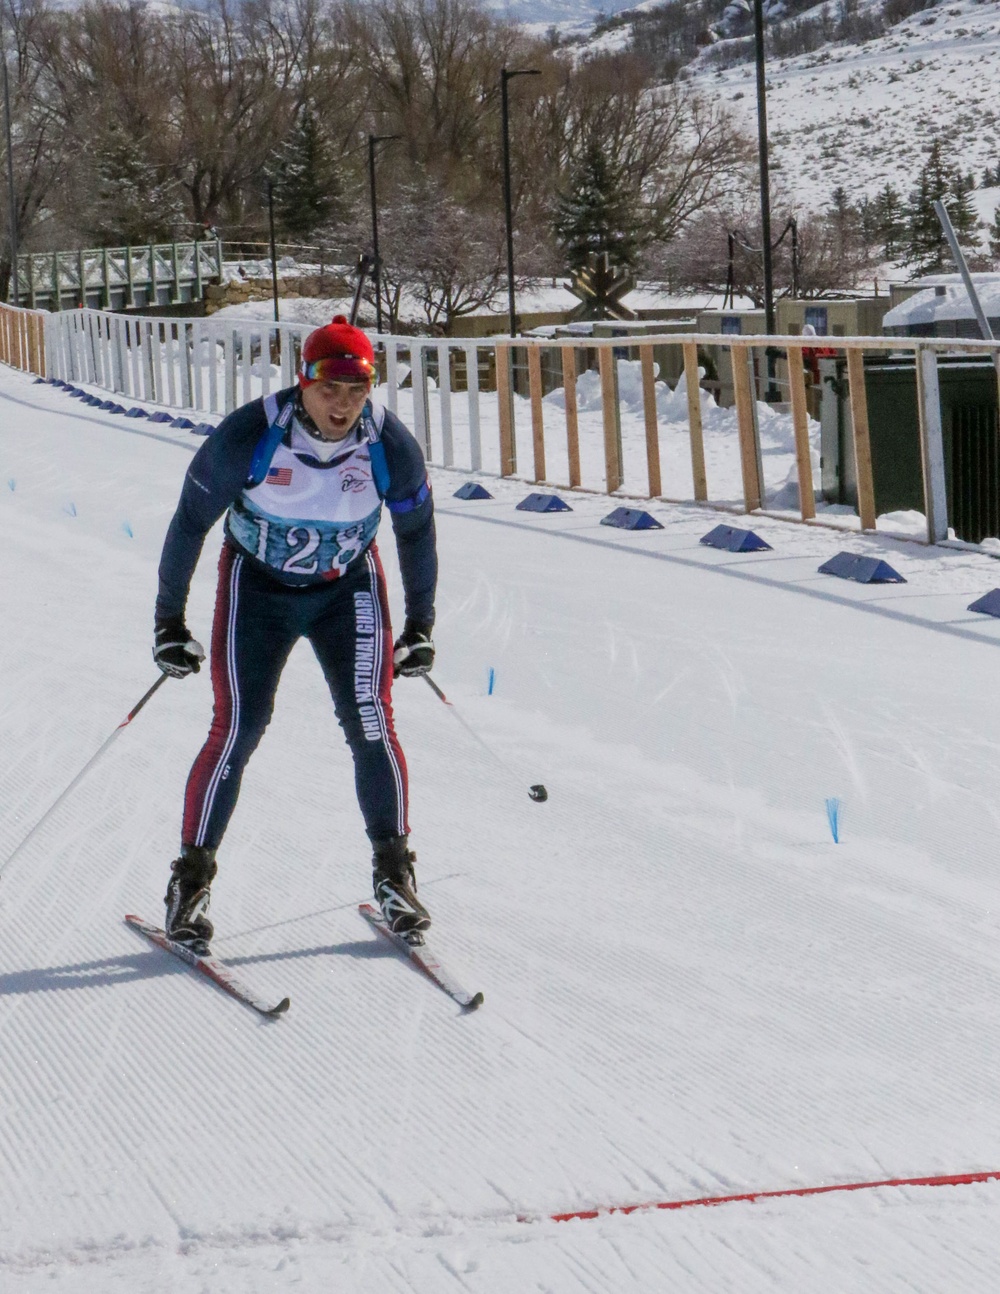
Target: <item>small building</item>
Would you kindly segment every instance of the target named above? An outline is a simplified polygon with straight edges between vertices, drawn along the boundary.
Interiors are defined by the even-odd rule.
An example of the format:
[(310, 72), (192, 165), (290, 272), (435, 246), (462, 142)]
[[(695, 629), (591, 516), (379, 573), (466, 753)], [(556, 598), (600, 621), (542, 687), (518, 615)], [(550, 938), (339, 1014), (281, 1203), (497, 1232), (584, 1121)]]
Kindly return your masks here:
[[(972, 304), (960, 274), (931, 276), (912, 286), (917, 289), (886, 314), (883, 320), (884, 334), (892, 336), (979, 338), (981, 334)], [(972, 280), (994, 334), (1000, 337), (1000, 273), (974, 273)]]
[[(724, 310), (710, 309), (699, 312), (696, 319), (696, 331), (701, 334), (718, 334), (724, 336), (761, 336), (766, 334), (765, 310), (761, 309)], [(731, 407), (735, 402), (731, 356), (728, 346), (709, 346), (699, 348), (699, 362), (705, 369), (705, 378), (702, 385), (713, 393), (720, 406)], [(760, 353), (754, 352), (755, 377), (760, 391)]]
[(817, 336), (876, 336), (881, 333), (883, 318), (891, 304), (890, 297), (872, 297), (822, 299), (780, 298), (776, 304), (776, 328), (779, 335), (800, 335), (805, 325), (810, 325)]

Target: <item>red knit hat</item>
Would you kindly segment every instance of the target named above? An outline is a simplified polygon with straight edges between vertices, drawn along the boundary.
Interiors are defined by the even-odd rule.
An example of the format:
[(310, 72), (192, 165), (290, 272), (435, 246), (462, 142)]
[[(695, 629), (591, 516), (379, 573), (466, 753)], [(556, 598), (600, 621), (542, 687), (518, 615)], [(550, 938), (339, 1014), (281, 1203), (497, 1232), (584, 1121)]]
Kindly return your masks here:
[(319, 328), (309, 335), (303, 345), (298, 380), (303, 388), (318, 380), (371, 381), (375, 377), (374, 353), (371, 343), (363, 331), (349, 323), (345, 315), (336, 315), (329, 324)]

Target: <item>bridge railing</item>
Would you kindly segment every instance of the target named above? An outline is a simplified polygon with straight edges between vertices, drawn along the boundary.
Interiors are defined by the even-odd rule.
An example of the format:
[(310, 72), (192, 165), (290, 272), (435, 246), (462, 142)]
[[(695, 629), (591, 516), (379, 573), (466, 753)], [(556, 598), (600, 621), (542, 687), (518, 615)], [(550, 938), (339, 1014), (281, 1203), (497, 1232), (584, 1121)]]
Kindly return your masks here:
[(18, 299), (22, 306), (54, 311), (87, 307), (119, 310), (179, 304), (203, 298), (206, 283), (220, 280), (222, 269), (221, 242), (215, 240), (23, 254), (18, 257)]
[[(808, 410), (802, 337), (747, 337), (692, 334), (604, 339), (590, 337), (457, 339), (393, 336), (378, 337), (384, 389), (380, 397), (411, 426), (429, 461), (440, 466), (617, 496), (708, 503), (747, 512), (766, 511), (782, 485), (796, 486), (777, 510), (805, 521), (816, 519), (817, 458)], [(83, 310), (46, 317), (46, 355), (49, 375), (155, 403), (217, 415), (294, 382), (302, 341), (313, 325), (214, 319), (184, 320), (125, 317), (105, 312)], [(938, 362), (941, 352), (1000, 356), (1000, 342), (881, 337), (818, 339), (846, 357), (846, 397), (861, 529), (875, 529), (876, 512), (864, 363), (865, 353), (910, 355), (916, 359), (919, 433), (927, 539), (936, 543), (949, 535)], [(734, 408), (721, 410), (703, 388), (701, 360), (727, 351), (733, 369)], [(778, 415), (755, 397), (767, 347), (780, 350), (785, 401)], [(656, 355), (677, 347), (681, 379), (673, 389), (657, 379)]]

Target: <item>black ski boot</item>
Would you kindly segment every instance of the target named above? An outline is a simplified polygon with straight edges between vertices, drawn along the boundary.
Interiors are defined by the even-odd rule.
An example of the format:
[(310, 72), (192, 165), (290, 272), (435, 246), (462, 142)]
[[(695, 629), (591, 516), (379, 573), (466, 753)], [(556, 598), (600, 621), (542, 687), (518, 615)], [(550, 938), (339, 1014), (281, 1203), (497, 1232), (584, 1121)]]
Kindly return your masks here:
[(192, 846), (182, 846), (181, 854), (171, 865), (172, 874), (164, 901), (166, 906), (165, 933), (173, 941), (187, 946), (197, 953), (206, 953), (215, 929), (207, 916), (210, 899), (210, 885), (217, 872), (214, 849)]
[(390, 930), (412, 945), (418, 946), (424, 943), (422, 932), (431, 926), (431, 916), (416, 897), (416, 884), (413, 865), (417, 856), (408, 849), (408, 836), (398, 836), (374, 843), (373, 870), (373, 890), (384, 918)]

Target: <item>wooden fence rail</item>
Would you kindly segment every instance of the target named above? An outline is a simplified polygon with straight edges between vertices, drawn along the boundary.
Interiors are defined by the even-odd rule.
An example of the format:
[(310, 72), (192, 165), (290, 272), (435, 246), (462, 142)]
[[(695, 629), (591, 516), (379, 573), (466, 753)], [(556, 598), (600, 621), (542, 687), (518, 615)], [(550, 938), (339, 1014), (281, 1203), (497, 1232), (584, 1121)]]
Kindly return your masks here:
[[(702, 349), (728, 350), (732, 363), (742, 504), (746, 513), (761, 510), (767, 503), (753, 371), (769, 346), (786, 354), (799, 518), (812, 522), (816, 515), (801, 337), (756, 338), (687, 334), (599, 339), (593, 337), (454, 339), (384, 336), (375, 339), (381, 350), (388, 408), (402, 408), (429, 461), (441, 466), (527, 479), (538, 484), (630, 497), (736, 505), (738, 500), (723, 495), (707, 467), (698, 364)], [(255, 396), (293, 384), (302, 342), (312, 326), (223, 319), (153, 319), (89, 310), (42, 316), (7, 310), (2, 317), (2, 357), (7, 363), (67, 381), (86, 383), (136, 399), (212, 414), (224, 414)], [(877, 521), (863, 356), (868, 353), (913, 355), (916, 368), (920, 451), (929, 542), (937, 542), (949, 534), (936, 357), (942, 352), (991, 355), (1000, 375), (1000, 344), (952, 338), (842, 337), (827, 339), (845, 358), (860, 527), (871, 530)], [(664, 460), (664, 442), (657, 401), (665, 386), (657, 382), (653, 352), (668, 346), (680, 347), (685, 380), (691, 487), (676, 485), (676, 465)], [(629, 446), (622, 445), (621, 353), (637, 356), (634, 390), (641, 389), (644, 466), (638, 468), (633, 419)], [(587, 455), (583, 453), (584, 416), (579, 397), (583, 374), (588, 373)], [(561, 405), (544, 397), (544, 381), (552, 385), (562, 379)], [(45, 346), (42, 354), (39, 318), (44, 318)], [(522, 458), (519, 472), (519, 423)]]

